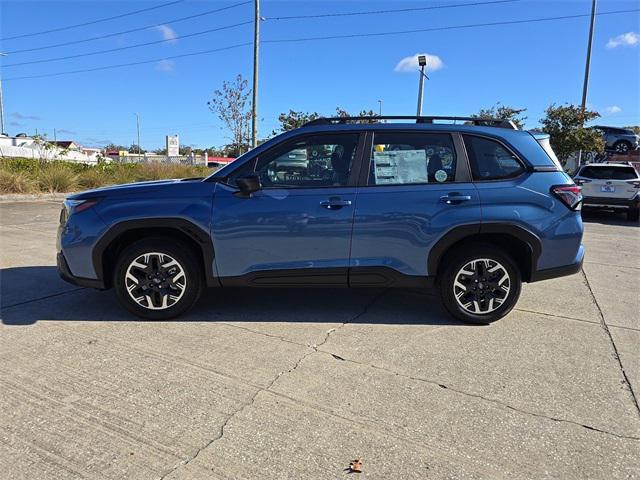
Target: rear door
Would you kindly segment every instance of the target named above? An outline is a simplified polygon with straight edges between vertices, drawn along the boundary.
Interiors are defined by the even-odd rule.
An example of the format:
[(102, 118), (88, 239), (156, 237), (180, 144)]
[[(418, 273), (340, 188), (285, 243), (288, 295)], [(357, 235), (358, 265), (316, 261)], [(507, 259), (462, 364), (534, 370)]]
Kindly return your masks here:
[(610, 198), (630, 200), (638, 193), (638, 189), (634, 186), (633, 182), (638, 180), (638, 175), (633, 166), (619, 165), (589, 165), (582, 168), (579, 174), (575, 178), (582, 180), (583, 197)]
[(358, 191), (352, 241), (349, 279), (350, 285), (388, 283), (394, 275), (401, 274), (419, 278), (435, 273), (427, 271), (428, 253), (437, 240), (449, 230), (460, 225), (481, 223), (481, 214), (478, 192), (470, 180), (470, 174), (459, 135), (445, 132), (397, 131), (382, 130), (369, 133), (361, 182)]

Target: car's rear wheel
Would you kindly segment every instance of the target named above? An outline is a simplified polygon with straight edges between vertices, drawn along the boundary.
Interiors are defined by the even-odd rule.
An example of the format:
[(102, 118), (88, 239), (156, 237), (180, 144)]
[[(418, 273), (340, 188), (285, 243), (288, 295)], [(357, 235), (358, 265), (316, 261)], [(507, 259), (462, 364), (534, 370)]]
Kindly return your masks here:
[(462, 249), (457, 250), (443, 260), (446, 263), (439, 282), (441, 297), (446, 310), (455, 317), (466, 322), (480, 324), (487, 324), (495, 321), (503, 317), (510, 312), (515, 305), (519, 297), (521, 289), (521, 273), (517, 265), (511, 257), (501, 250), (489, 245), (468, 245)]
[(118, 257), (113, 282), (119, 300), (127, 309), (139, 317), (156, 320), (173, 318), (187, 311), (198, 300), (203, 286), (202, 275), (197, 258), (188, 245), (170, 238), (155, 237), (139, 241), (127, 247)]
[(634, 221), (636, 222), (640, 220), (640, 209), (638, 208), (632, 208), (627, 211), (627, 217), (628, 221)]

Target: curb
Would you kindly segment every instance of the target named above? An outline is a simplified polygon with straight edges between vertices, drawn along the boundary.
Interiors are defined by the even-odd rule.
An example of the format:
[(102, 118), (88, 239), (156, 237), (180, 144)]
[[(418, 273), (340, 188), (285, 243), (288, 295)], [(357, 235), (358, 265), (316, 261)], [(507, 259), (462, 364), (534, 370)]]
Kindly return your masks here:
[(66, 193), (51, 193), (29, 194), (4, 194), (0, 195), (0, 203), (15, 202), (27, 202), (50, 201), (62, 201), (68, 195), (69, 195), (75, 192), (68, 192)]

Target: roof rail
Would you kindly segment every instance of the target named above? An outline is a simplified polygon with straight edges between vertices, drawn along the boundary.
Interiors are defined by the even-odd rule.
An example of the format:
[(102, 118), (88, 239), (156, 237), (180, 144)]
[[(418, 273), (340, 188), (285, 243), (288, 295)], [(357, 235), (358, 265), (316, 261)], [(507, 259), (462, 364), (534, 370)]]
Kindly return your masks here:
[(464, 123), (479, 126), (488, 126), (512, 129), (517, 130), (518, 128), (513, 121), (503, 119), (487, 117), (467, 117), (445, 116), (360, 116), (328, 117), (322, 117), (306, 122), (303, 126), (327, 125), (332, 124), (365, 123), (376, 123), (381, 120), (413, 120), (417, 123), (433, 124), (439, 121), (463, 121)]

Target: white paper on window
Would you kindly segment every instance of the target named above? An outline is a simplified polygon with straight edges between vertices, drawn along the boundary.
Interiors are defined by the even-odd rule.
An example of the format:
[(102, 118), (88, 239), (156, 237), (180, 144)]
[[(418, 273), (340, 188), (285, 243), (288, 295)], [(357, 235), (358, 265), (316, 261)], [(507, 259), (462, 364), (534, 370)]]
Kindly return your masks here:
[(376, 184), (399, 184), (428, 183), (427, 166), (427, 162), (425, 150), (419, 150), (374, 151), (374, 167)]

